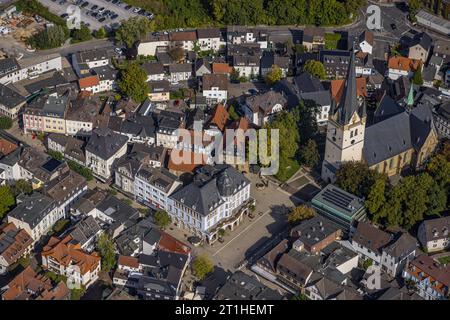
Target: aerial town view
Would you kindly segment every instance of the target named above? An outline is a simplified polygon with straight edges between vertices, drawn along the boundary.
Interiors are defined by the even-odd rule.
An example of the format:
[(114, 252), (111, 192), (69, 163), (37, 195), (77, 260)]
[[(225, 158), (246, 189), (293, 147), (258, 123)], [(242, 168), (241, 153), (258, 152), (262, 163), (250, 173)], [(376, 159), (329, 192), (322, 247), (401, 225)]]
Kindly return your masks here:
[[(241, 312), (268, 314), (277, 303), (307, 305), (309, 300), (450, 300), (450, 207), (450, 0), (315, 0), (0, 0), (0, 304), (15, 300), (146, 300), (148, 304), (174, 299), (174, 314), (209, 316), (220, 309), (189, 309), (191, 305), (215, 305), (216, 300), (265, 301)], [(235, 312), (229, 303), (223, 314)]]

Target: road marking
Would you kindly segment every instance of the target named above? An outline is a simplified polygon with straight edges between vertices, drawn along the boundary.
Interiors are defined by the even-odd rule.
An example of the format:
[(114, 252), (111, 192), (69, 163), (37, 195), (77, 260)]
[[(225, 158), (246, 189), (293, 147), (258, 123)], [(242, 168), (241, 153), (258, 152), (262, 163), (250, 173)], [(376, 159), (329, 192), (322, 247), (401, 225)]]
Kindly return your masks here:
[(237, 238), (239, 237), (252, 226), (261, 219), (268, 213), (272, 210), (270, 209), (265, 212), (259, 217), (251, 223), (243, 230), (229, 241), (223, 247), (216, 251), (213, 255), (213, 257), (217, 255), (219, 253), (224, 249), (232, 242)]

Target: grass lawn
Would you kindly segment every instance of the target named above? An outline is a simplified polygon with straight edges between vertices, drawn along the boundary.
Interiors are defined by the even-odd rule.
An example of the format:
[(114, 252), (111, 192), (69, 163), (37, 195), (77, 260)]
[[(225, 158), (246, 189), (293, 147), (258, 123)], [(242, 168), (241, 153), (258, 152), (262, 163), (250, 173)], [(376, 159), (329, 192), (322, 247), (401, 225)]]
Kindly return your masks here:
[(341, 38), (341, 34), (337, 33), (325, 33), (325, 49), (329, 50), (333, 50), (337, 49), (337, 47), (338, 43)]
[(290, 161), (286, 165), (282, 167), (280, 162), (280, 167), (278, 172), (275, 176), (279, 181), (285, 182), (300, 169), (300, 164), (295, 160), (288, 160)]
[(438, 261), (442, 264), (449, 264), (450, 262), (450, 254), (449, 256), (445, 256), (445, 257), (438, 258)]

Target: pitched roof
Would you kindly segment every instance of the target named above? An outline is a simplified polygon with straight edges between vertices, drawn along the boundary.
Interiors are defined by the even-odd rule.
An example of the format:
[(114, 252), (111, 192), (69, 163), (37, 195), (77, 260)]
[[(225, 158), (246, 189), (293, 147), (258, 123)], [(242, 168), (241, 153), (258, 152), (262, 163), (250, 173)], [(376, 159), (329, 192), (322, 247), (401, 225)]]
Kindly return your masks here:
[(218, 87), (220, 91), (221, 90), (227, 90), (228, 88), (228, 79), (226, 75), (224, 74), (207, 74), (203, 75), (203, 91), (206, 90), (211, 90), (211, 88), (216, 87)]
[(69, 236), (62, 239), (60, 239), (53, 237), (51, 238), (46, 246), (45, 245), (41, 254), (44, 257), (51, 257), (60, 264), (66, 267), (73, 265), (77, 265), (80, 269), (82, 276), (88, 272), (93, 272), (100, 264), (100, 257), (96, 254), (88, 254), (81, 250), (81, 246), (78, 244), (72, 244), (69, 242), (73, 239)]
[(118, 260), (118, 265), (121, 266), (125, 266), (133, 268), (139, 268), (139, 262), (138, 258), (129, 256), (119, 255)]
[(352, 52), (349, 65), (347, 77), (346, 82), (345, 80), (344, 94), (340, 100), (340, 102), (338, 105), (338, 122), (345, 124), (349, 123), (354, 113), (357, 112), (362, 116), (365, 116), (365, 106), (363, 107), (361, 112), (359, 112), (359, 105), (357, 99), (357, 88), (356, 77), (355, 60), (354, 53)]
[(359, 40), (360, 44), (361, 43), (364, 41), (365, 41), (369, 44), (373, 46), (374, 37), (373, 32), (366, 30), (360, 35)]
[(5, 139), (0, 137), (0, 156), (2, 157), (8, 155), (18, 148), (18, 145), (15, 144)]
[(384, 93), (382, 98), (375, 111), (374, 116), (374, 122), (377, 122), (385, 120), (390, 117), (396, 115), (405, 111), (405, 109), (401, 106), (389, 95), (385, 93)]
[(375, 252), (380, 253), (383, 247), (384, 247), (391, 241), (392, 237), (390, 234), (379, 229), (369, 223), (360, 221), (354, 234), (352, 238), (352, 242), (355, 242)]
[(214, 124), (220, 131), (224, 130), (229, 117), (229, 115), (226, 109), (222, 104), (218, 104), (215, 108), (211, 117), (209, 121), (210, 124)]
[(217, 74), (230, 74), (232, 71), (232, 67), (227, 63), (221, 63), (213, 62), (212, 65), (212, 73)]
[(423, 32), (422, 33), (416, 34), (413, 39), (413, 41), (410, 46), (411, 47), (418, 45), (419, 45), (427, 51), (431, 49), (432, 44), (433, 40), (432, 39), (427, 33)]
[[(337, 102), (335, 103), (340, 103), (342, 97), (344, 92), (345, 84), (345, 80), (343, 79), (334, 79), (336, 80), (331, 80), (330, 85), (331, 83), (331, 98), (335, 100)], [(360, 78), (356, 78), (357, 96), (360, 97), (367, 97), (366, 80), (366, 78), (362, 77), (358, 77)]]
[(9, 87), (2, 84), (0, 84), (0, 104), (9, 109), (17, 107), (20, 104), (25, 102), (25, 97), (24, 97)]
[(164, 73), (164, 67), (162, 63), (158, 62), (145, 62), (142, 66), (147, 75), (151, 75), (162, 74)]
[(12, 223), (5, 223), (2, 225), (0, 225), (0, 254), (7, 263), (11, 264), (15, 262), (26, 252), (29, 247), (33, 242), (32, 237), (23, 229), (19, 229)]
[(287, 100), (282, 93), (271, 90), (261, 94), (250, 96), (245, 99), (246, 104), (248, 105), (253, 112), (258, 112), (262, 111), (263, 114), (266, 115), (271, 113), (272, 109), (275, 105), (280, 104), (283, 108), (287, 105)]
[(199, 39), (216, 38), (220, 38), (221, 34), (221, 33), (219, 28), (206, 28), (204, 29), (197, 29), (197, 35)]
[(70, 292), (64, 281), (60, 281), (57, 285), (53, 285), (51, 280), (43, 275), (39, 275), (29, 266), (15, 277), (8, 285), (8, 289), (1, 295), (4, 300), (64, 300), (69, 298)]
[(104, 128), (97, 128), (92, 131), (92, 134), (86, 147), (86, 151), (88, 151), (94, 154), (103, 159), (108, 159), (117, 153), (123, 146), (127, 144), (128, 138), (124, 135), (119, 134), (114, 132), (110, 129)]
[[(183, 150), (177, 150), (178, 153), (179, 151), (179, 156), (182, 160), (186, 157), (191, 160), (187, 162), (183, 162), (179, 163), (179, 161), (175, 161), (174, 158), (171, 153), (168, 164), (168, 169), (174, 172), (194, 172), (194, 170), (200, 166), (205, 165), (206, 163), (203, 154), (196, 154), (196, 153)], [(201, 159), (201, 163), (196, 163), (194, 159), (197, 159)]]
[(439, 239), (447, 238), (449, 237), (450, 229), (450, 216), (446, 216), (448, 217), (444, 217), (428, 220), (426, 220), (422, 222), (422, 227), (424, 228), (426, 241), (431, 241)]
[(416, 239), (407, 233), (401, 233), (401, 235), (390, 244), (386, 247), (384, 249), (390, 256), (398, 258), (402, 258), (408, 255), (414, 250), (416, 249), (417, 243)]
[(93, 75), (89, 76), (79, 79), (79, 83), (80, 89), (84, 89), (95, 86), (99, 85), (99, 77), (96, 75)]
[(169, 35), (170, 40), (173, 41), (196, 41), (197, 39), (197, 35), (196, 31), (177, 31), (179, 32), (174, 32)]
[(408, 71), (408, 72), (417, 70), (420, 66), (421, 64), (420, 60), (410, 59), (405, 57), (399, 56), (397, 57), (393, 57), (389, 58), (388, 64), (388, 68), (397, 70)]

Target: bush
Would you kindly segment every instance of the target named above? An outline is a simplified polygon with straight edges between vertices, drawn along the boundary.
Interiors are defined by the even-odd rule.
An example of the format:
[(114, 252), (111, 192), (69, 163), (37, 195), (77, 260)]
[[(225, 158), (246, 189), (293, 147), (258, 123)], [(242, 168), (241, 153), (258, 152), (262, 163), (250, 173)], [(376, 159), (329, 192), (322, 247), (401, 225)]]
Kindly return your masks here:
[(203, 280), (209, 274), (214, 271), (214, 266), (211, 260), (205, 255), (201, 255), (196, 258), (193, 262), (192, 266), (194, 275), (200, 280)]
[(57, 160), (62, 161), (64, 158), (63, 154), (60, 152), (52, 150), (48, 150), (48, 152), (47, 153), (53, 158)]
[(5, 116), (1, 116), (0, 119), (0, 129), (2, 129), (6, 130), (11, 128), (13, 124), (13, 122), (11, 118)]
[(93, 179), (93, 175), (91, 170), (85, 167), (84, 167), (77, 163), (71, 160), (67, 161), (69, 168), (81, 175), (88, 181), (90, 181)]

